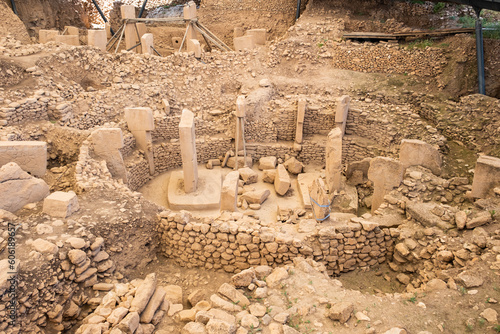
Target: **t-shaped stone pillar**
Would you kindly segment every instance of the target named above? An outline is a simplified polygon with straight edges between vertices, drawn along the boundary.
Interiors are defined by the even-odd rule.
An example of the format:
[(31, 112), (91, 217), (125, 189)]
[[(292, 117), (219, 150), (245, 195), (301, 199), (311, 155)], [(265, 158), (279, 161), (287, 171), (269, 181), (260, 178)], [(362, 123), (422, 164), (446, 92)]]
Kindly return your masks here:
[[(137, 44), (136, 41), (137, 36), (136, 25), (133, 23), (126, 23), (125, 26), (124, 36), (126, 49), (128, 50), (132, 48)], [(124, 5), (120, 6), (122, 19), (135, 19), (135, 7), (131, 5)], [(137, 47), (130, 51), (134, 52), (138, 52), (139, 48)]]
[(235, 145), (235, 149), (236, 153), (235, 158), (236, 163), (235, 164), (235, 169), (238, 169), (238, 153), (242, 148), (244, 151), (244, 166), (246, 166), (246, 151), (244, 137), (244, 120), (246, 112), (246, 107), (245, 96), (241, 95), (237, 97), (236, 106), (236, 110), (235, 114), (236, 118), (236, 126)]
[(371, 213), (375, 212), (384, 201), (384, 196), (394, 188), (399, 186), (403, 179), (404, 171), (405, 170), (402, 164), (397, 160), (386, 157), (376, 157), (371, 160), (368, 172), (368, 178), (373, 182), (374, 188), (374, 192), (372, 198), (372, 202)]
[(337, 99), (337, 107), (336, 111), (335, 120), (336, 126), (340, 128), (342, 131), (342, 137), (345, 133), (345, 131), (347, 119), (350, 103), (351, 98), (347, 95), (344, 95)]
[(301, 150), (301, 146), (303, 139), (303, 126), (305, 114), (306, 104), (306, 100), (303, 98), (299, 98), (298, 102), (297, 115), (296, 130), (294, 148), (297, 152)]
[(100, 128), (92, 132), (91, 135), (94, 153), (97, 158), (105, 160), (107, 166), (111, 174), (115, 177), (121, 178), (125, 184), (127, 181), (127, 174), (122, 155), (119, 150), (124, 146), (123, 141), (122, 130), (119, 128)]
[(129, 129), (135, 137), (137, 145), (144, 152), (149, 165), (151, 175), (153, 175), (155, 170), (153, 155), (153, 148), (151, 132), (155, 129), (153, 114), (151, 109), (146, 107), (140, 107), (136, 108), (125, 108), (125, 119)]
[(181, 119), (179, 125), (180, 145), (183, 169), (184, 185), (184, 189), (186, 193), (194, 192), (197, 188), (198, 178), (197, 159), (195, 137), (195, 132), (194, 115), (189, 109), (184, 109), (182, 112)]
[(327, 138), (326, 149), (326, 181), (329, 192), (331, 199), (333, 196), (335, 191), (341, 191), (341, 181), (342, 159), (342, 130), (337, 127), (330, 131)]

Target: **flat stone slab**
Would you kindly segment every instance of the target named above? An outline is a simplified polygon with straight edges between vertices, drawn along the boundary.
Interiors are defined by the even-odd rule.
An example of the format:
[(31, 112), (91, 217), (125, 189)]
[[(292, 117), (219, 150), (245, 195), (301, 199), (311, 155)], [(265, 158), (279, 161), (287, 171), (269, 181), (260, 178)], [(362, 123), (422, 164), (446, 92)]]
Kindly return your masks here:
[(187, 194), (184, 190), (184, 179), (182, 171), (175, 171), (171, 173), (168, 186), (168, 201), (170, 209), (175, 210), (206, 210), (219, 209), (220, 204), (222, 177), (220, 169), (213, 169), (211, 170), (198, 170), (198, 184), (197, 189), (193, 192)]
[(319, 177), (320, 177), (320, 173), (302, 173), (297, 176), (298, 186), (299, 191), (301, 195), (302, 200), (305, 209), (312, 209), (312, 207), (309, 192), (309, 187), (312, 183), (313, 181)]
[(47, 159), (47, 143), (38, 141), (0, 141), (0, 167), (10, 162), (14, 162), (25, 171), (30, 173), (35, 176), (41, 177), (46, 173)]

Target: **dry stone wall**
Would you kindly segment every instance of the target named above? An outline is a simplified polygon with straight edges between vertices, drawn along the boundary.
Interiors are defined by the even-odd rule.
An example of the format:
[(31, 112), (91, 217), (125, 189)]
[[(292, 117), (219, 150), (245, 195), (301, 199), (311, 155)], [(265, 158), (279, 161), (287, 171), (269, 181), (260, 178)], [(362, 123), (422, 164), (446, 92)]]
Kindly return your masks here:
[(166, 256), (174, 259), (180, 266), (195, 267), (204, 267), (208, 269), (222, 269), (228, 272), (235, 273), (253, 266), (264, 265), (274, 266), (292, 263), (293, 258), (300, 256), (313, 259), (325, 265), (330, 275), (372, 266), (385, 261), (387, 253), (393, 251), (393, 241), (387, 228), (381, 228), (379, 224), (355, 218), (355, 222), (318, 225), (315, 220), (303, 220), (297, 225), (284, 225), (282, 229), (261, 226), (260, 222), (236, 213), (231, 215), (227, 213), (213, 221), (207, 219), (199, 221), (190, 217), (187, 212), (175, 213), (165, 210), (161, 215), (161, 221), (157, 227), (161, 237), (161, 249)]

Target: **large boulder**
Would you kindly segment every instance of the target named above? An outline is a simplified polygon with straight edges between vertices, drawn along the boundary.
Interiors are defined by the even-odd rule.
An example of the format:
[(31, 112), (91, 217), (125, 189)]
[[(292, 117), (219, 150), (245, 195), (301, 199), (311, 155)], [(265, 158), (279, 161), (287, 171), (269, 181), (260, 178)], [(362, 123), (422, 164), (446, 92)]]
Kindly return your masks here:
[(45, 181), (35, 178), (24, 171), (15, 163), (11, 162), (6, 164), (0, 168), (0, 208), (12, 212), (14, 212), (22, 208), (24, 205), (35, 202), (39, 202), (49, 195), (49, 187)]

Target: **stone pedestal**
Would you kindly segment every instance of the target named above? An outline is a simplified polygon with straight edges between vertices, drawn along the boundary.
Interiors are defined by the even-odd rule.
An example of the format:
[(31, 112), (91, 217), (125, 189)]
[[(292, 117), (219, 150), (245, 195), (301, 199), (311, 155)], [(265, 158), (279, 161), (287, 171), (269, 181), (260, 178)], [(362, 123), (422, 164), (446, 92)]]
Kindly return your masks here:
[(256, 45), (265, 45), (267, 37), (266, 29), (248, 29), (245, 35), (252, 36)]
[(194, 192), (197, 188), (198, 179), (197, 156), (196, 152), (195, 133), (194, 115), (189, 109), (184, 109), (182, 112), (179, 128), (180, 144), (184, 178), (184, 189), (186, 193)]

